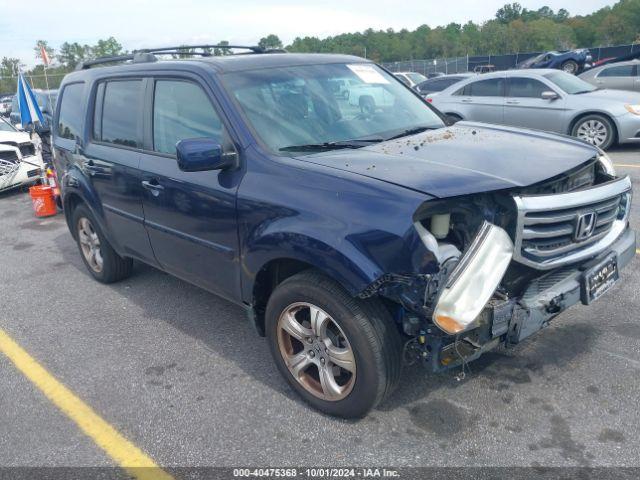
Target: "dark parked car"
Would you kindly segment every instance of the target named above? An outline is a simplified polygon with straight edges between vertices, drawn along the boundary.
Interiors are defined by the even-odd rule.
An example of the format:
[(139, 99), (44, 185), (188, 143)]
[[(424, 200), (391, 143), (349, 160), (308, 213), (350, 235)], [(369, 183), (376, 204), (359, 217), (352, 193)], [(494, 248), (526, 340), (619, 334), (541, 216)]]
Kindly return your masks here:
[(526, 60), (518, 65), (518, 68), (525, 69), (530, 68), (549, 69), (560, 69), (571, 74), (577, 74), (586, 69), (591, 67), (592, 57), (588, 49), (578, 49), (574, 50), (561, 52), (554, 51), (546, 52)]
[[(607, 156), (592, 145), (552, 134), (465, 122), (447, 127), (443, 116), (392, 75), (367, 60), (351, 56), (259, 53), (156, 62), (151, 50), (123, 57), (132, 63), (107, 68), (84, 68), (64, 77), (56, 111), (54, 141), (66, 220), (89, 272), (98, 282), (113, 282), (129, 276), (134, 258), (189, 281), (244, 307), (253, 326), (267, 338), (278, 370), (304, 399), (323, 412), (347, 417), (362, 416), (394, 390), (403, 363), (419, 363), (435, 372), (461, 366), (501, 344), (516, 344), (539, 330), (570, 305), (595, 302), (618, 280), (620, 271), (635, 255), (635, 236), (628, 223), (631, 195), (631, 179), (617, 176)], [(367, 112), (336, 98), (331, 82), (336, 79), (375, 86), (393, 101)]]

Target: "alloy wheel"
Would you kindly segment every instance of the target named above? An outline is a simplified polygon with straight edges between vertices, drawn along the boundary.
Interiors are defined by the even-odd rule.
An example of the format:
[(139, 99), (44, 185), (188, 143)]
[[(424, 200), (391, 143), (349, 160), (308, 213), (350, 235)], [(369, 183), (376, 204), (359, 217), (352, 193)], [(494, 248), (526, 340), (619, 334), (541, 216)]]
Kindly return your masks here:
[(349, 395), (355, 382), (356, 374), (356, 365), (354, 353), (346, 336), (341, 328), (332, 317), (318, 307), (310, 303), (299, 302), (287, 306), (279, 317), (277, 327), (277, 336), (279, 351), (291, 375), (311, 394), (325, 401), (338, 401)]
[(576, 131), (576, 136), (582, 140), (599, 147), (606, 142), (609, 133), (606, 126), (599, 120), (591, 119), (593, 120), (588, 120), (579, 125)]
[(82, 253), (87, 263), (92, 270), (97, 273), (101, 272), (103, 268), (103, 257), (102, 257), (100, 240), (90, 220), (85, 217), (81, 217), (78, 222), (78, 237)]

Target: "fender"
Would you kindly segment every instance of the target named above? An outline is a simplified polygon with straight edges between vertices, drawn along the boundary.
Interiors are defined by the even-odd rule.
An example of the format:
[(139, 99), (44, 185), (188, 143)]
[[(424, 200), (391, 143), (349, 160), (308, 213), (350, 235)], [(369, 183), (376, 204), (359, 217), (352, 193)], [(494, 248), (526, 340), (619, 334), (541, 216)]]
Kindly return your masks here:
[(247, 172), (239, 188), (237, 209), (240, 244), (241, 289), (243, 302), (251, 304), (256, 276), (269, 262), (279, 259), (297, 260), (313, 266), (342, 285), (351, 295), (356, 296), (385, 274), (407, 274), (421, 270), (431, 256), (425, 249), (413, 226), (413, 215), (421, 204), (431, 198), (427, 195), (371, 178), (347, 172), (336, 175), (336, 169), (315, 164), (280, 158), (275, 161), (255, 162), (256, 170)]
[(102, 233), (115, 250), (120, 254), (121, 250), (120, 246), (110, 232), (106, 225), (103, 207), (93, 187), (87, 179), (85, 175), (80, 171), (78, 166), (72, 165), (64, 175), (61, 180), (61, 193), (63, 209), (68, 227), (75, 240), (75, 230), (72, 224), (72, 212), (70, 207), (73, 197), (76, 196), (86, 205), (93, 215)]

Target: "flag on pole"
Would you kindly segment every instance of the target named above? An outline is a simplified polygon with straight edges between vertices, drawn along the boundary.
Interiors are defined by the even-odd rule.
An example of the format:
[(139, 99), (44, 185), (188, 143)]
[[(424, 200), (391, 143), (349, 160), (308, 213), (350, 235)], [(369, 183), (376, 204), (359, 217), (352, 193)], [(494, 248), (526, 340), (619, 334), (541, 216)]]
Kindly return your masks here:
[(47, 52), (43, 44), (42, 46), (41, 44), (40, 49), (41, 57), (45, 66), (49, 66), (50, 62)]
[(24, 126), (38, 122), (42, 125), (44, 125), (44, 119), (34, 94), (25, 79), (23, 74), (19, 73), (17, 93), (19, 107), (21, 120), (21, 124)]

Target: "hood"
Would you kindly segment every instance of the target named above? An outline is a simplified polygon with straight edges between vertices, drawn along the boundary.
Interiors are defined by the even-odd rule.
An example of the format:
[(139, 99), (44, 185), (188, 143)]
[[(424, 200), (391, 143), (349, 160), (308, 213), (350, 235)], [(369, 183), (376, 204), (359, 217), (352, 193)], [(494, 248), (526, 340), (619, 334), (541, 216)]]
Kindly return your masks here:
[(0, 142), (14, 142), (19, 144), (24, 143), (31, 142), (31, 139), (28, 133), (24, 132), (16, 132), (0, 131)]
[(468, 122), (460, 122), (453, 126), (431, 131), (358, 149), (333, 151), (300, 157), (301, 160), (362, 175), (442, 198), (532, 185), (553, 177), (589, 161), (598, 154), (594, 147), (570, 138), (542, 132)]
[(599, 89), (591, 92), (581, 94), (573, 95), (573, 97), (578, 97), (602, 100), (618, 101), (622, 104), (636, 104), (640, 103), (640, 93), (631, 91), (603, 89)]

